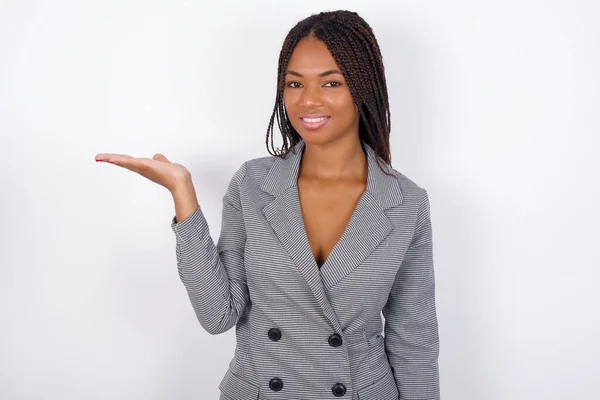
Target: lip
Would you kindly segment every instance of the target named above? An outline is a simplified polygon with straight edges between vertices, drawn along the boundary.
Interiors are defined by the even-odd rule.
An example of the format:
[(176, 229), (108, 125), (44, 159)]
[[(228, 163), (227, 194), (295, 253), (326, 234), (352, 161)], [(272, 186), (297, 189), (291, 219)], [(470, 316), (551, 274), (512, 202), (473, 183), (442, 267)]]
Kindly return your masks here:
[[(311, 130), (315, 130), (320, 128), (327, 124), (329, 122), (330, 118), (329, 116), (318, 114), (302, 114), (300, 117), (302, 125), (303, 123), (304, 128)], [(326, 118), (322, 121), (316, 122), (309, 122), (304, 120), (303, 118)]]
[(312, 114), (306, 113), (304, 114), (299, 115), (299, 118), (314, 118), (329, 117), (328, 115), (322, 114), (310, 113)]

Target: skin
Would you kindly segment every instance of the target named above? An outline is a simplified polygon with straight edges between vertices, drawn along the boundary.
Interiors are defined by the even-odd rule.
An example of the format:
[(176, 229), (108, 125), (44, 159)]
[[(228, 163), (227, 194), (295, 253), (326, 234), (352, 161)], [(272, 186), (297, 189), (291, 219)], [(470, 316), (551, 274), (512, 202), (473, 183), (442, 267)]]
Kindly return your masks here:
[[(306, 144), (298, 176), (298, 191), (307, 237), (317, 265), (322, 266), (342, 235), (360, 198), (366, 189), (367, 173), (367, 160), (359, 140), (359, 115), (345, 80), (324, 42), (309, 36), (299, 42), (293, 52), (289, 63), (284, 94), (284, 103), (292, 124)], [(96, 161), (110, 163), (132, 171), (168, 189), (174, 199), (177, 223), (183, 221), (199, 208), (190, 172), (182, 165), (170, 161), (163, 155), (159, 153), (150, 158), (137, 158), (126, 154), (100, 153), (95, 156)], [(317, 113), (327, 115), (329, 119), (326, 125), (317, 130), (305, 129), (299, 116), (304, 113)], [(320, 76), (335, 69), (339, 72)]]
[[(359, 113), (346, 82), (333, 57), (323, 42), (314, 37), (303, 38), (298, 44), (291, 55), (288, 67), (284, 92), (284, 101), (287, 113), (293, 126), (306, 143), (298, 177), (298, 191), (307, 237), (317, 265), (322, 266), (342, 235), (360, 198), (366, 187), (367, 175), (367, 160), (359, 140)], [(329, 116), (328, 124), (316, 130), (310, 130), (303, 126), (300, 116), (305, 113), (315, 113)], [(323, 76), (323, 73), (337, 71)]]
[(181, 222), (199, 208), (197, 197), (190, 172), (183, 165), (169, 161), (163, 154), (157, 153), (151, 158), (143, 158), (133, 157), (127, 154), (109, 153), (100, 153), (95, 156), (96, 162), (110, 163), (137, 173), (153, 182), (165, 187), (171, 194), (174, 200), (176, 215), (176, 221)]

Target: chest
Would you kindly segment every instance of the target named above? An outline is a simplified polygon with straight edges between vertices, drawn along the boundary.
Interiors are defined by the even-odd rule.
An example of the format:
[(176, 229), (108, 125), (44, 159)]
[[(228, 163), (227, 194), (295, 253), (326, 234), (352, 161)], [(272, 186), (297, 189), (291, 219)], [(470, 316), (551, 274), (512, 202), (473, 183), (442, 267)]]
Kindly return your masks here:
[(298, 179), (298, 186), (299, 199), (307, 237), (317, 265), (321, 267), (343, 234), (366, 187), (366, 183), (356, 182), (323, 182)]

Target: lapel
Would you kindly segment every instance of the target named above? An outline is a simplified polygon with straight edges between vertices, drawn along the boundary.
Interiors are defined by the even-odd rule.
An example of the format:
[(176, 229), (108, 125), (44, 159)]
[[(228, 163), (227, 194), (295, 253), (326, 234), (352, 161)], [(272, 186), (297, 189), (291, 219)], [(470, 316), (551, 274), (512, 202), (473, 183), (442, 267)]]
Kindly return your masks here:
[[(368, 166), (368, 175), (366, 189), (361, 196), (346, 228), (323, 265), (319, 268), (313, 256), (306, 233), (298, 193), (297, 180), (300, 164), (306, 143), (302, 140), (283, 158), (277, 157), (261, 184), (261, 190), (269, 193), (275, 197), (261, 210), (286, 250), (294, 261), (293, 266), (306, 281), (327, 316), (340, 332), (339, 323), (324, 291), (341, 280), (354, 269), (385, 239), (392, 229), (392, 225), (383, 210), (401, 204), (403, 198), (399, 183), (395, 177), (384, 174), (378, 166), (374, 150), (363, 141), (362, 144), (367, 156)], [(388, 173), (396, 174), (388, 165)], [(386, 164), (380, 160), (385, 169)]]

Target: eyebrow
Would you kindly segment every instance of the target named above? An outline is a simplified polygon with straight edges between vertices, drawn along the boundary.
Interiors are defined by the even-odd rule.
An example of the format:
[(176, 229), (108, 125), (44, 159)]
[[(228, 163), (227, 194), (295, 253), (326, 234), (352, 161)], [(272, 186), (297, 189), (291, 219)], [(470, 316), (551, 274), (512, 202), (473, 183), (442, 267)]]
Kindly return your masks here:
[[(334, 74), (338, 74), (343, 75), (340, 70), (328, 70), (318, 75), (319, 77), (323, 77)], [(303, 75), (297, 72), (292, 70), (288, 70), (286, 73), (286, 74), (295, 75), (293, 76), (303, 77)]]

